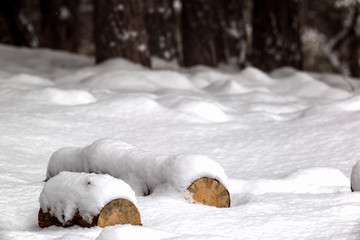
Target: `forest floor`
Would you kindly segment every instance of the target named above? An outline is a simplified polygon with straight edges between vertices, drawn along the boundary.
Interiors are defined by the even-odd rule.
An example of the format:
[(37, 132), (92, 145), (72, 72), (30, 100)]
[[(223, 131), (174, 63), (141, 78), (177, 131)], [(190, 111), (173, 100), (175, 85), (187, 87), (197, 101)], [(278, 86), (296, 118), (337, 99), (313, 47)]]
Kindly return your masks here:
[[(267, 75), (254, 67), (240, 71), (226, 66), (217, 69), (200, 66), (188, 69), (174, 67), (166, 71), (161, 63), (156, 70), (150, 70), (121, 59), (112, 60), (95, 67), (92, 59), (48, 50), (34, 50), (13, 48), (0, 45), (0, 54), (0, 239), (37, 239), (85, 240), (106, 239), (330, 239), (360, 239), (360, 194), (350, 191), (350, 175), (352, 167), (360, 158), (360, 85), (358, 81), (331, 74), (312, 74), (284, 67)], [(203, 154), (219, 163), (229, 178), (228, 185), (231, 196), (231, 208), (221, 209), (189, 203), (185, 198), (165, 189), (161, 189), (148, 196), (136, 196), (143, 226), (120, 225), (106, 228), (52, 227), (42, 229), (37, 226), (40, 193), (44, 187), (48, 162), (53, 152), (63, 147), (83, 147), (103, 138), (119, 139), (137, 148), (157, 154)]]

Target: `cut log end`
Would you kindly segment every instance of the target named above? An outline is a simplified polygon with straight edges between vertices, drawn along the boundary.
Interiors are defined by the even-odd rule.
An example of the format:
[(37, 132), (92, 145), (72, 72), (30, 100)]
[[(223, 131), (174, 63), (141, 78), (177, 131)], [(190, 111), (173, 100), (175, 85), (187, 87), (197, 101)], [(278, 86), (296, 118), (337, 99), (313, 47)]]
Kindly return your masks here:
[(227, 189), (217, 180), (212, 178), (202, 177), (193, 182), (188, 189), (192, 194), (193, 192), (193, 197), (194, 203), (199, 203), (210, 206), (214, 206), (218, 208), (226, 208), (230, 207), (230, 195)]
[(128, 200), (124, 199), (117, 199), (112, 201), (105, 206), (100, 213), (97, 224), (97, 226), (104, 227), (119, 224), (123, 224), (142, 225), (141, 223), (141, 219), (140, 214), (138, 210), (134, 204)]
[(48, 227), (53, 225), (58, 226), (69, 227), (74, 225), (78, 225), (84, 227), (91, 227), (96, 226), (103, 227), (110, 226), (118, 224), (124, 224), (141, 225), (141, 219), (140, 214), (138, 210), (134, 204), (128, 200), (124, 199), (115, 199), (109, 203), (103, 208), (98, 216), (94, 216), (91, 223), (86, 222), (81, 216), (78, 211), (72, 220), (68, 221), (63, 225), (56, 217), (51, 215), (49, 211), (45, 213), (40, 207), (38, 218), (38, 223), (39, 227), (43, 228)]

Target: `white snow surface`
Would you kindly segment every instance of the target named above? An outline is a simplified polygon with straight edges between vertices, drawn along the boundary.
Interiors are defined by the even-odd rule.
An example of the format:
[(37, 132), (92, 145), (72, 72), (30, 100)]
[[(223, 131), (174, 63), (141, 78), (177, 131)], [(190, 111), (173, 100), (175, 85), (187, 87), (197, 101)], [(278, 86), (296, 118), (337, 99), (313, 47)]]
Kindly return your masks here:
[(130, 186), (123, 181), (112, 177), (108, 175), (98, 174), (92, 174), (68, 172), (64, 171), (47, 181), (40, 195), (40, 208), (45, 212), (50, 212), (51, 216), (56, 216), (59, 221), (64, 225), (68, 220), (72, 220), (77, 210), (86, 222), (91, 223), (93, 219), (93, 217), (98, 215), (104, 206), (113, 200), (121, 198), (126, 199), (136, 204), (135, 192), (131, 188)]
[(96, 141), (90, 145), (83, 148), (63, 148), (55, 152), (50, 159), (47, 171), (47, 180), (63, 171), (94, 173), (108, 174), (112, 176), (123, 180), (130, 185), (137, 195), (147, 195), (153, 191), (160, 185), (170, 183), (174, 188), (184, 192), (194, 181), (201, 177), (215, 178), (226, 187), (227, 185), (227, 177), (223, 169), (218, 163), (204, 155), (194, 154), (181, 154), (173, 156), (169, 156), (162, 154), (155, 154), (148, 151), (144, 151), (119, 140), (111, 139), (102, 139)]
[[(317, 74), (302, 72), (289, 68), (282, 68), (267, 74), (255, 68), (240, 70), (226, 66), (217, 69), (200, 66), (184, 69), (172, 65), (172, 70), (162, 69), (162, 64), (157, 60), (157, 70), (150, 70), (122, 59), (115, 59), (94, 67), (92, 59), (56, 51), (22, 49), (0, 45), (0, 209), (0, 240), (85, 239), (91, 240), (111, 238), (130, 239), (140, 238), (151, 239), (324, 239), (358, 240), (360, 236), (360, 192), (350, 192), (350, 177), (352, 168), (360, 158), (360, 94), (358, 81), (331, 74)], [(231, 196), (231, 208), (221, 209), (189, 203), (180, 191), (174, 191), (173, 184), (159, 184), (149, 196), (137, 196), (137, 206), (141, 214), (143, 227), (129, 226), (116, 226), (109, 228), (51, 227), (41, 230), (37, 225), (37, 216), (40, 206), (39, 198), (45, 183), (47, 167), (52, 154), (60, 148), (73, 147), (83, 149), (100, 139), (119, 139), (113, 144), (126, 143), (132, 148), (158, 156), (182, 156), (173, 160), (173, 164), (180, 164), (184, 156), (200, 155), (205, 156), (220, 164), (228, 177), (228, 186)], [(103, 152), (103, 156), (111, 156), (112, 152)], [(164, 169), (164, 175), (173, 174)]]

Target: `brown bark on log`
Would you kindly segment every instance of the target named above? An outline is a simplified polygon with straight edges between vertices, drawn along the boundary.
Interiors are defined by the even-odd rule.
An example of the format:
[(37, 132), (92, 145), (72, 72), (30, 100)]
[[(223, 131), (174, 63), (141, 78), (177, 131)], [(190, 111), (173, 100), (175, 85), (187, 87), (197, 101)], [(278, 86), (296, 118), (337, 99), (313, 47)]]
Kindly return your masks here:
[(134, 204), (129, 201), (125, 199), (115, 199), (109, 203), (103, 208), (98, 216), (94, 216), (91, 223), (86, 222), (81, 216), (78, 211), (73, 218), (64, 224), (61, 223), (56, 217), (51, 215), (49, 211), (45, 213), (40, 207), (38, 218), (38, 223), (39, 227), (43, 228), (48, 227), (53, 225), (58, 226), (69, 227), (74, 225), (78, 225), (83, 227), (87, 227), (98, 226), (103, 227), (110, 226), (118, 224), (124, 224), (141, 225), (141, 219), (140, 214), (138, 210)]
[(114, 57), (122, 57), (147, 66), (151, 66), (148, 42), (148, 38), (145, 21), (145, 1), (141, 0), (134, 0), (130, 1), (122, 0), (95, 0), (94, 12), (95, 18), (95, 27), (94, 31), (96, 51), (96, 60), (98, 63)]

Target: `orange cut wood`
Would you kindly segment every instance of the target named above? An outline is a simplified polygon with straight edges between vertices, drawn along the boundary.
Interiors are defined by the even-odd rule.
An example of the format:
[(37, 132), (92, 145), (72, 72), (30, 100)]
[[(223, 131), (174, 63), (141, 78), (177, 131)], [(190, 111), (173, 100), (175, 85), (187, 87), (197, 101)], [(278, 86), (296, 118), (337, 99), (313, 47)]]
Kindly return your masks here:
[(220, 208), (226, 208), (230, 207), (230, 195), (227, 189), (217, 180), (212, 178), (202, 177), (193, 182), (188, 189), (193, 195), (193, 199), (195, 203), (200, 203), (204, 205), (214, 206)]
[(123, 224), (142, 225), (141, 223), (141, 219), (140, 214), (138, 210), (134, 204), (128, 200), (124, 199), (116, 199), (107, 204), (102, 210), (98, 218), (97, 226), (104, 227), (119, 224)]
[(119, 224), (124, 224), (141, 225), (141, 219), (140, 214), (138, 210), (134, 204), (128, 200), (124, 199), (115, 199), (109, 203), (103, 208), (98, 216), (94, 216), (91, 223), (86, 222), (81, 216), (78, 211), (72, 219), (63, 224), (54, 216), (51, 215), (49, 211), (45, 213), (40, 207), (38, 218), (38, 223), (39, 227), (43, 228), (48, 227), (53, 225), (58, 226), (69, 227), (74, 225), (78, 225), (84, 227), (90, 227), (97, 226), (104, 227)]

